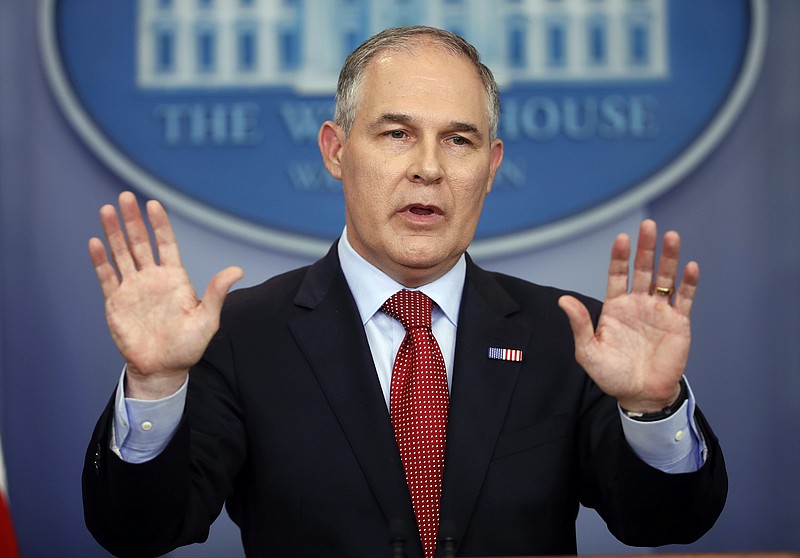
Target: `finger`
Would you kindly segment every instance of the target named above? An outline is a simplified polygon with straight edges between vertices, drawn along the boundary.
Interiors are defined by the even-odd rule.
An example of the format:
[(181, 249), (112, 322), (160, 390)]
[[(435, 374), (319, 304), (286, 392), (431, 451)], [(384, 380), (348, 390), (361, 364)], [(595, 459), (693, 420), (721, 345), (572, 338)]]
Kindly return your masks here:
[(699, 266), (696, 262), (692, 261), (685, 266), (681, 283), (676, 293), (674, 305), (678, 312), (687, 317), (690, 315), (694, 297), (699, 283)]
[(211, 314), (219, 316), (224, 301), (228, 292), (234, 283), (242, 278), (244, 274), (243, 269), (237, 266), (231, 266), (219, 272), (212, 278), (207, 287), (203, 297), (203, 304)]
[(157, 248), (159, 260), (162, 265), (175, 266), (181, 266), (181, 259), (175, 235), (168, 216), (164, 208), (161, 203), (155, 200), (150, 200), (146, 206), (147, 213), (152, 227)]
[(94, 237), (89, 240), (89, 251), (90, 259), (94, 268), (104, 296), (107, 300), (119, 286), (119, 279), (113, 267), (108, 259), (106, 250), (102, 241), (98, 237)]
[(126, 237), (122, 229), (116, 209), (113, 205), (108, 204), (100, 207), (100, 219), (112, 258), (121, 277), (127, 275), (136, 271), (136, 267), (130, 252)]
[(673, 291), (677, 274), (680, 254), (680, 236), (675, 231), (669, 231), (664, 236), (662, 244), (662, 249), (656, 277), (654, 281), (654, 291), (657, 296), (666, 296), (663, 294), (659, 294), (659, 289), (662, 293), (669, 292), (666, 298), (670, 297)]
[(655, 258), (656, 239), (657, 231), (656, 224), (653, 220), (647, 219), (641, 222), (637, 244), (636, 253), (634, 259), (634, 268), (632, 284), (632, 292), (639, 293), (649, 293), (651, 288), (654, 270)]
[(620, 234), (615, 239), (612, 247), (608, 273), (608, 279), (606, 295), (606, 300), (626, 294), (628, 289), (630, 248), (630, 238), (625, 234)]
[(149, 266), (154, 264), (154, 258), (149, 235), (136, 198), (134, 194), (130, 192), (122, 192), (119, 196), (119, 202), (120, 212), (124, 223), (128, 241), (129, 248), (135, 263), (139, 269)]
[(569, 295), (564, 295), (559, 298), (558, 302), (559, 306), (566, 314), (572, 330), (574, 338), (576, 355), (585, 353), (594, 337), (594, 329), (590, 315), (584, 304), (574, 297)]

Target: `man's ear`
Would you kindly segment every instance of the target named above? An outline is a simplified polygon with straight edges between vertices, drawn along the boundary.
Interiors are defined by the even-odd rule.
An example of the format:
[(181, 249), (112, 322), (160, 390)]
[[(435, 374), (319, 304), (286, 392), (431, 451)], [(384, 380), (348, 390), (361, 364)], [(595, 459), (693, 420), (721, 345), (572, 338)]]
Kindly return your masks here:
[(496, 173), (502, 162), (504, 154), (504, 143), (498, 138), (493, 140), (490, 149), (490, 169), (489, 178), (487, 185), (486, 194), (490, 193)]
[(342, 128), (337, 124), (331, 121), (326, 121), (322, 125), (318, 134), (318, 144), (323, 160), (324, 165), (330, 174), (337, 180), (341, 180), (342, 176), (341, 167), (341, 152), (345, 140)]

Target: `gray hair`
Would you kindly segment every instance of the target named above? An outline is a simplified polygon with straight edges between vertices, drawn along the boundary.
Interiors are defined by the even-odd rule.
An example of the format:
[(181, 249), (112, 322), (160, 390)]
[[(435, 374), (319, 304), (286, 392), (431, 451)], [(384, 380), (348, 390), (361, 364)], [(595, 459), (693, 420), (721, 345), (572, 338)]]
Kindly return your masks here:
[(410, 51), (427, 40), (436, 46), (455, 55), (463, 55), (475, 66), (486, 91), (488, 102), (487, 108), (490, 131), (490, 139), (496, 139), (499, 116), (499, 90), (491, 70), (481, 62), (480, 55), (476, 48), (460, 36), (445, 30), (426, 26), (412, 26), (386, 29), (367, 40), (348, 56), (339, 75), (335, 101), (334, 121), (341, 126), (346, 136), (351, 133), (360, 99), (360, 90), (368, 63), (379, 53), (387, 50), (398, 51)]

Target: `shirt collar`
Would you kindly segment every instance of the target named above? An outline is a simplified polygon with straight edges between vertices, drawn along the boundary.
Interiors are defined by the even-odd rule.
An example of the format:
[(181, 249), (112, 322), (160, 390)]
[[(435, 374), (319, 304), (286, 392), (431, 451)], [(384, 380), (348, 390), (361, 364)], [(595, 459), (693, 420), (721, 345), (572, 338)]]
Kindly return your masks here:
[[(341, 266), (360, 313), (362, 324), (366, 324), (390, 296), (405, 287), (384, 273), (357, 253), (347, 239), (347, 231), (346, 226), (339, 240), (337, 248)], [(455, 266), (439, 279), (413, 290), (420, 290), (434, 301), (451, 323), (456, 326), (466, 272), (466, 257), (462, 254)]]

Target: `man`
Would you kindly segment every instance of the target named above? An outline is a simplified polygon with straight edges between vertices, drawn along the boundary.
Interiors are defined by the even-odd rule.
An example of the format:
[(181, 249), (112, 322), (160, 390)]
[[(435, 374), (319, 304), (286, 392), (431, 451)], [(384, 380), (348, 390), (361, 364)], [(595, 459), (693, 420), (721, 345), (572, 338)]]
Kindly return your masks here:
[[(384, 31), (350, 55), (340, 75), (334, 121), (321, 125), (319, 144), (325, 166), (343, 185), (346, 207), (344, 233), (324, 259), (224, 298), (243, 271), (231, 267), (215, 275), (200, 302), (188, 282), (165, 211), (156, 201), (146, 204), (159, 258), (155, 257), (134, 196), (123, 192), (119, 200), (122, 223), (111, 205), (99, 212), (116, 271), (100, 238), (88, 246), (106, 301), (109, 329), (127, 364), (114, 398), (99, 422), (87, 455), (83, 479), (86, 523), (100, 543), (119, 556), (157, 555), (183, 544), (204, 540), (223, 503), (240, 528), (248, 556), (388, 556), (394, 544), (410, 556), (432, 557), (435, 552), (473, 556), (575, 553), (575, 518), (579, 502), (597, 509), (617, 538), (632, 546), (692, 542), (712, 526), (724, 504), (727, 482), (721, 451), (683, 379), (690, 341), (689, 315), (700, 272), (695, 262), (686, 265), (676, 291), (680, 236), (667, 232), (657, 267), (655, 222), (642, 222), (632, 274), (629, 278), (630, 240), (622, 234), (613, 244), (605, 305), (478, 268), (465, 254), (504, 151), (496, 132), (498, 111), (496, 84), (472, 47), (457, 36), (436, 29), (415, 27)], [(412, 300), (433, 302), (432, 329), (410, 325), (392, 300), (408, 291), (423, 291)], [(405, 390), (417, 373), (436, 384), (421, 432)], [(415, 462), (417, 450), (430, 458), (421, 466)], [(407, 443), (407, 428), (420, 436)]]

